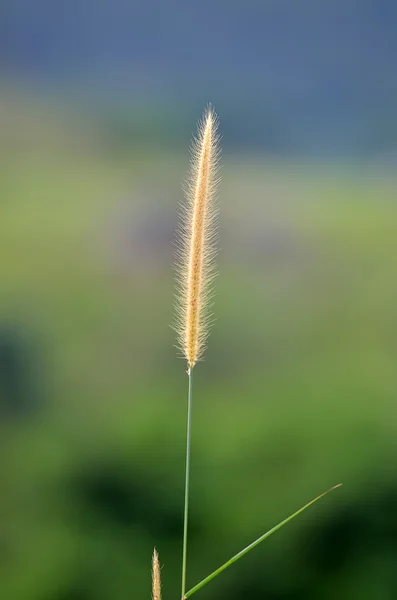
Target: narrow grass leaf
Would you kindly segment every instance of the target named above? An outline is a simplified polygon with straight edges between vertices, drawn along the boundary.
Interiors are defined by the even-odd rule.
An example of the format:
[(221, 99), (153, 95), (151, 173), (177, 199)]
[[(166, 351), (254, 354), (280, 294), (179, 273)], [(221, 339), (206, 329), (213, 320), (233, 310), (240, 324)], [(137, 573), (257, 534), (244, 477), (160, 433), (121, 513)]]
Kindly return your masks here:
[(340, 487), (343, 484), (338, 484), (318, 496), (301, 508), (271, 529), (249, 545), (234, 556), (212, 573), (187, 592), (182, 600), (186, 600), (230, 566), (256, 547), (262, 542), (284, 526), (308, 508), (330, 492)]

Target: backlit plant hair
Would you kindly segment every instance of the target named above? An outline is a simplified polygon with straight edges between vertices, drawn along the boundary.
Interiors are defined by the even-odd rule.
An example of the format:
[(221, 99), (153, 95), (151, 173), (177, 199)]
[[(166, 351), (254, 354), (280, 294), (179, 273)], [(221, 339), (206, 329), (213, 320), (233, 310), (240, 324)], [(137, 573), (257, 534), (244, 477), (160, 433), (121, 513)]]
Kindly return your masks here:
[(187, 361), (188, 368), (192, 369), (203, 354), (210, 327), (210, 307), (212, 292), (211, 286), (215, 273), (215, 261), (217, 232), (216, 219), (217, 213), (216, 202), (216, 190), (218, 182), (219, 146), (217, 131), (217, 118), (212, 109), (208, 108), (198, 126), (198, 135), (192, 146), (190, 172), (186, 184), (186, 202), (182, 209), (180, 232), (178, 243), (177, 274), (178, 287), (177, 306), (177, 330), (180, 348)]

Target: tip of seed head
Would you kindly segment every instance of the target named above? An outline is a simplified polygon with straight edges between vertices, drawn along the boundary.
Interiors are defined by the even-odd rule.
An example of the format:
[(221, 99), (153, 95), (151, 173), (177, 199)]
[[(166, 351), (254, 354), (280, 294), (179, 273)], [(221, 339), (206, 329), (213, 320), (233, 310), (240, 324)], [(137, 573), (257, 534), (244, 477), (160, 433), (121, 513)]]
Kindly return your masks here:
[(157, 552), (155, 548), (154, 549), (152, 559), (152, 600), (161, 600), (161, 587), (160, 570), (159, 557)]

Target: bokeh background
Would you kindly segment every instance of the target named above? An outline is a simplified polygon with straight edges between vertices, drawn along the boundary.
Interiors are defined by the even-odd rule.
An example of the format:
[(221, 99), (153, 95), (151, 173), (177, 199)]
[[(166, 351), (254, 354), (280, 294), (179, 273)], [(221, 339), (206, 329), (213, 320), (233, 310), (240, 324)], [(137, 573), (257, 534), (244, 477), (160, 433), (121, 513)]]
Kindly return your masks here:
[(173, 346), (173, 246), (182, 181), (188, 168), (188, 149), (197, 118), (209, 101), (220, 115), (223, 148), (219, 269), (214, 326), (206, 358), (196, 369), (188, 582), (191, 586), (248, 543), (326, 488), (341, 481), (344, 485), (198, 593), (203, 600), (261, 598), (269, 600), (395, 600), (397, 593), (397, 185), (397, 5), (394, 0), (70, 0), (1, 0), (0, 17), (0, 596), (9, 600), (133, 600), (150, 598), (150, 560), (154, 544), (161, 554), (164, 599), (179, 598), (187, 383), (184, 365)]

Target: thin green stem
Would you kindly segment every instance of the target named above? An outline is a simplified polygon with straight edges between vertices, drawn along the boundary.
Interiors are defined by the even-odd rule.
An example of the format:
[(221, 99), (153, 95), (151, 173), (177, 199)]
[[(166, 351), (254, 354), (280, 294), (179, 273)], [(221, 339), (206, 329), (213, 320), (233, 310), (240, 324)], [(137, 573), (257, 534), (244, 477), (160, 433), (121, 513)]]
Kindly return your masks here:
[(189, 598), (226, 569), (228, 567), (234, 563), (257, 546), (263, 541), (285, 525), (304, 511), (324, 496), (333, 490), (341, 486), (343, 484), (338, 484), (318, 496), (274, 527), (260, 537), (234, 556), (208, 576), (182, 596), (182, 600), (185, 600)]
[(186, 574), (187, 552), (188, 517), (189, 499), (190, 464), (191, 446), (191, 436), (192, 414), (192, 368), (188, 368), (188, 375), (189, 382), (188, 393), (188, 404), (187, 427), (186, 463), (185, 480), (184, 519), (183, 542), (182, 571), (182, 598), (185, 598), (186, 584)]

